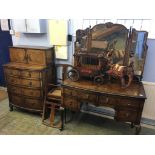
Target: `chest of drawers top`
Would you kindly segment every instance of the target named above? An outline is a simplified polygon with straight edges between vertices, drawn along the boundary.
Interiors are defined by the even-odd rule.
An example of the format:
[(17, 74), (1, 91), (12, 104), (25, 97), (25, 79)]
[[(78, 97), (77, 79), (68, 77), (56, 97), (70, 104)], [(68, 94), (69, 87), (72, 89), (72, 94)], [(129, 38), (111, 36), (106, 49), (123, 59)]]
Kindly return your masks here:
[(35, 46), (24, 46), (20, 45), (22, 46), (15, 46), (9, 47), (10, 55), (10, 61), (12, 62), (19, 63), (23, 63), (33, 65), (42, 65), (46, 66), (52, 63), (53, 63), (54, 55), (54, 48), (52, 47)]

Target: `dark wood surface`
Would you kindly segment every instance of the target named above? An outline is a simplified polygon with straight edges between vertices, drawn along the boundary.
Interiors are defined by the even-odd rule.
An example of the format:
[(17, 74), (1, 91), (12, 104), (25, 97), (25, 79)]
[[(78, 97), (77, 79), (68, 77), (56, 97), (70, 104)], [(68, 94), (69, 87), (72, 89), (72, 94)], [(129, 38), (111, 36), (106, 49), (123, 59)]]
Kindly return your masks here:
[(66, 79), (68, 80), (64, 80), (63, 85), (62, 93), (63, 95), (62, 99), (63, 105), (64, 107), (73, 111), (80, 111), (81, 104), (84, 103), (90, 103), (96, 106), (103, 106), (112, 108), (115, 110), (115, 114), (114, 119), (118, 121), (126, 122), (130, 122), (132, 125), (136, 127), (136, 134), (139, 134), (141, 128), (140, 123), (144, 104), (146, 97), (144, 88), (142, 83), (133, 83), (127, 88), (121, 88), (120, 83), (110, 83), (99, 85), (97, 85), (91, 81), (85, 80), (81, 80), (74, 82), (70, 80)]
[(81, 80), (74, 82), (68, 79), (69, 80), (65, 80), (63, 84), (64, 86), (68, 86), (70, 87), (82, 89), (88, 91), (86, 90), (90, 91), (102, 93), (114, 95), (130, 97), (139, 98), (144, 98), (145, 100), (146, 96), (143, 85), (142, 83), (136, 83), (138, 84), (133, 83), (129, 88), (122, 88), (120, 84), (121, 83), (109, 83), (111, 82), (104, 84), (102, 84), (98, 85), (92, 81), (85, 80)]
[(19, 47), (14, 46), (16, 47), (10, 47), (10, 54), (11, 62), (7, 64), (3, 65), (7, 87), (9, 99), (9, 102), (10, 110), (13, 110), (13, 107), (17, 107), (19, 108), (37, 112), (42, 112), (43, 108), (44, 93), (44, 89), (46, 80), (47, 78), (47, 82), (54, 82), (55, 80), (54, 56), (54, 52), (52, 48), (45, 47), (17, 46)]

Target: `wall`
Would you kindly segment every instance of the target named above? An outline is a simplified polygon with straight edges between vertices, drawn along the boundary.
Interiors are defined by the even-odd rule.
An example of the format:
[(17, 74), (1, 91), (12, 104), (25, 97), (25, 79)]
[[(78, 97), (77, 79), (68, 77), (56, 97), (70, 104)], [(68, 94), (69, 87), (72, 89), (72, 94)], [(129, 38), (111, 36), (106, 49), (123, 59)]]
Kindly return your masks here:
[[(48, 30), (48, 20), (46, 20), (46, 23), (47, 33), (45, 34), (27, 33), (19, 33), (19, 36), (12, 35), (13, 45), (22, 45), (43, 46), (49, 46), (47, 47), (53, 46), (50, 43), (49, 35)], [(57, 58), (56, 63), (67, 63), (71, 64), (72, 62), (73, 49), (73, 43), (71, 42), (69, 42), (68, 51), (68, 59), (66, 60), (62, 60), (58, 59)], [(70, 28), (73, 26), (73, 22), (74, 21), (70, 20), (69, 28), (68, 30), (69, 34), (73, 34), (73, 30)]]
[(142, 117), (150, 119), (155, 120), (155, 101), (154, 103), (155, 99), (155, 83), (144, 82), (144, 86), (147, 98), (144, 105), (144, 109), (142, 115)]
[(155, 64), (155, 39), (148, 39), (147, 43), (148, 45), (148, 49), (146, 59), (144, 70), (143, 79), (143, 81), (154, 82), (155, 82), (155, 66), (154, 68)]
[[(43, 34), (31, 33), (32, 34), (26, 33), (19, 33), (19, 35), (15, 36), (17, 35), (12, 35), (13, 45), (30, 45), (34, 46), (32, 45), (39, 46), (50, 46), (48, 33)], [(48, 22), (46, 19), (46, 26), (48, 32)]]
[[(144, 85), (146, 92), (147, 98), (146, 103), (144, 107), (143, 115), (142, 116), (146, 118), (155, 120), (155, 102), (154, 104), (155, 96), (155, 84), (149, 83), (147, 82), (155, 82), (155, 66), (154, 68), (155, 62), (154, 60), (155, 56), (155, 40), (153, 39), (148, 39), (147, 43), (148, 45), (149, 46), (145, 64), (144, 72), (143, 81), (148, 81), (144, 83)], [(50, 46), (49, 42), (49, 38), (48, 34), (21, 34), (19, 37), (19, 38), (13, 36), (13, 44), (16, 45), (31, 45), (46, 46)], [(68, 60), (56, 60), (56, 63), (66, 63), (71, 64), (73, 60), (73, 58), (74, 44), (75, 43), (71, 42), (68, 48)], [(72, 24), (74, 24), (73, 20), (71, 20), (71, 24), (70, 27), (75, 26)], [(74, 33), (72, 29), (70, 29), (69, 31), (71, 35), (72, 34)]]

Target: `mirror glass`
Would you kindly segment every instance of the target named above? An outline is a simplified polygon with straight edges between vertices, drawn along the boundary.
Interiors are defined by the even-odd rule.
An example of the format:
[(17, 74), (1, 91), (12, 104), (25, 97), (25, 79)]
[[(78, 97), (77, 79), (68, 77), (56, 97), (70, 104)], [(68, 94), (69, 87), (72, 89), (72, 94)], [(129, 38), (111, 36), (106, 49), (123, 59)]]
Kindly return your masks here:
[(147, 49), (147, 44), (146, 44), (148, 33), (149, 32), (143, 31), (137, 31), (135, 30), (133, 31), (132, 44), (130, 53), (129, 64), (132, 60), (134, 63), (134, 75), (140, 76), (142, 79), (142, 76), (144, 68), (145, 61)]
[(125, 52), (126, 41), (128, 36), (128, 29), (124, 26), (120, 24), (117, 24), (107, 23), (105, 24), (99, 24), (93, 27), (91, 31), (92, 35), (91, 47), (91, 51), (92, 51), (96, 52), (100, 50), (111, 51), (112, 53), (112, 63), (116, 64), (123, 64), (123, 63)]

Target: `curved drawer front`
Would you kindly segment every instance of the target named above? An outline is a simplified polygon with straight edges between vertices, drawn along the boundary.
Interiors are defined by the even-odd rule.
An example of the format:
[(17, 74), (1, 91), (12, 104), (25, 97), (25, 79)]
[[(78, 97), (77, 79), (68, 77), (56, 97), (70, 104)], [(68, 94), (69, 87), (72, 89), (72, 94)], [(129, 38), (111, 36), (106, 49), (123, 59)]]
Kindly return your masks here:
[(20, 84), (20, 79), (19, 78), (11, 77), (7, 77), (7, 80), (8, 84), (20, 85), (21, 83)]
[(32, 99), (24, 98), (24, 107), (29, 109), (42, 110), (43, 106), (43, 101), (39, 100)]
[(23, 101), (22, 97), (13, 95), (11, 95), (11, 100), (12, 104), (19, 106), (22, 106), (23, 105)]
[(41, 91), (39, 90), (35, 90), (31, 89), (21, 88), (21, 91), (22, 95), (26, 96), (35, 97), (41, 97)]
[(40, 74), (39, 73), (41, 72), (33, 71), (28, 71), (25, 70), (21, 71), (21, 77), (32, 78), (40, 79), (38, 78), (40, 78)]
[(19, 77), (20, 75), (20, 71), (16, 69), (12, 69), (6, 68), (4, 69), (5, 71), (6, 76), (15, 76)]
[(25, 98), (21, 96), (11, 95), (10, 99), (11, 97), (11, 103), (16, 106), (20, 106), (20, 108), (22, 108), (34, 110), (42, 110), (43, 106), (43, 102), (41, 100), (33, 99)]
[(32, 87), (39, 88), (41, 87), (41, 81), (37, 80), (21, 79), (21, 85), (24, 86)]
[(8, 86), (9, 89), (7, 90), (12, 93), (21, 95), (22, 93), (21, 88), (13, 86)]

